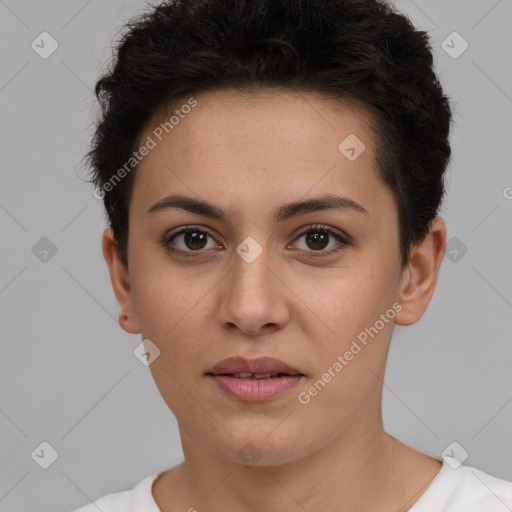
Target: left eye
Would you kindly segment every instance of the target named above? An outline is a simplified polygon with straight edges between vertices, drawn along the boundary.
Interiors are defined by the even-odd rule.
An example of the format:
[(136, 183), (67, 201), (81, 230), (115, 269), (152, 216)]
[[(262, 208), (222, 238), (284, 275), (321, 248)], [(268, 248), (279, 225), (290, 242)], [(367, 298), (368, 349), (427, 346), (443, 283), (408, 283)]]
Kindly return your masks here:
[[(306, 247), (304, 248), (299, 247), (299, 249), (309, 252), (313, 252), (313, 254), (308, 254), (308, 256), (323, 256), (331, 254), (340, 250), (346, 245), (348, 244), (347, 240), (339, 234), (329, 229), (322, 226), (316, 226), (301, 233), (296, 240), (305, 237), (304, 240)], [(327, 250), (325, 250), (328, 246), (330, 242), (334, 242), (334, 246)]]

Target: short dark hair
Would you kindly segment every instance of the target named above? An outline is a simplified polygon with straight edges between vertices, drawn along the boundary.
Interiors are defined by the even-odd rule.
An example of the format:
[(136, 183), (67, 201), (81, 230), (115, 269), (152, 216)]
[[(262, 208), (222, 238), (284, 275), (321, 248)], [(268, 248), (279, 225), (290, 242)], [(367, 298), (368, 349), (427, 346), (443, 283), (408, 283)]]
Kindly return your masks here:
[(452, 116), (448, 98), (444, 95), (433, 65), (432, 50), (427, 32), (416, 29), (407, 17), (382, 0), (167, 0), (127, 22), (125, 32), (117, 43), (109, 70), (96, 83), (95, 92), (102, 109), (87, 158), (95, 187), (101, 191), (108, 222), (113, 231), (122, 263), (128, 268), (128, 214), (135, 170), (111, 187), (104, 187), (138, 148), (143, 129), (159, 107), (167, 106), (188, 95), (227, 88), (243, 89), (268, 88), (304, 92), (316, 92), (365, 106), (370, 114), (376, 141), (376, 157), (379, 177), (390, 187), (397, 204), (402, 266), (408, 265), (411, 246), (422, 241), (429, 230), (431, 220), (436, 216), (445, 192), (444, 176), (450, 157), (449, 133)]

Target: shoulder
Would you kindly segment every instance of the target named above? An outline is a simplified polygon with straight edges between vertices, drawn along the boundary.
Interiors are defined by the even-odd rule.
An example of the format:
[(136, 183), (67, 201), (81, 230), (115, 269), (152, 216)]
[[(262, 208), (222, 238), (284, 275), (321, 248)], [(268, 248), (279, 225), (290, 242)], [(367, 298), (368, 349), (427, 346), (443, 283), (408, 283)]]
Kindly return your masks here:
[(122, 510), (131, 511), (130, 504), (130, 495), (131, 491), (120, 492), (106, 495), (71, 512), (98, 512), (99, 509), (103, 512), (121, 512)]
[(460, 466), (459, 489), (457, 500), (457, 504), (459, 508), (466, 507), (465, 510), (485, 510), (489, 512), (500, 511), (506, 511), (512, 509), (512, 482), (495, 477), (476, 468), (464, 466)]
[(162, 472), (156, 472), (151, 475), (146, 477), (129, 490), (108, 494), (90, 503), (72, 511), (73, 512), (97, 512), (101, 509), (101, 512), (137, 512), (141, 510), (145, 512), (161, 512), (153, 498), (152, 493), (152, 485), (155, 480)]
[(454, 467), (445, 461), (440, 471), (427, 490), (409, 512), (430, 512), (434, 510), (441, 510), (445, 512), (506, 512), (512, 509), (512, 482), (495, 477), (475, 468), (462, 465)]

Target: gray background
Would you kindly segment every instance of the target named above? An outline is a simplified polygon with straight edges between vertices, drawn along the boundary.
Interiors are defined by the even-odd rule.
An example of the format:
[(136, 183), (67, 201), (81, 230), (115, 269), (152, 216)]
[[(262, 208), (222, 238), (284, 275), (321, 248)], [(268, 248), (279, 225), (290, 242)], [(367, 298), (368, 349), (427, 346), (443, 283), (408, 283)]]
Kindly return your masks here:
[[(181, 462), (182, 454), (175, 418), (163, 402), (148, 370), (132, 354), (141, 337), (125, 333), (117, 323), (118, 311), (99, 243), (104, 224), (102, 208), (85, 182), (80, 160), (86, 150), (96, 109), (90, 89), (111, 53), (110, 44), (126, 20), (145, 6), (144, 1), (48, 1), (0, 0), (1, 66), (0, 70), (1, 154), (0, 220), (2, 229), (1, 244), (0, 295), (2, 331), (0, 385), (0, 511), (67, 511), (110, 492), (128, 489), (145, 476)], [(511, 132), (512, 110), (512, 0), (404, 0), (397, 3), (420, 28), (430, 31), (440, 77), (447, 94), (452, 98), (456, 124), (452, 135), (453, 159), (448, 178), (448, 196), (442, 212), (451, 240), (432, 303), (424, 317), (413, 327), (396, 327), (385, 384), (384, 415), (386, 429), (400, 440), (436, 456), (455, 440), (470, 453), (466, 463), (512, 481), (512, 371), (512, 211)], [(42, 59), (30, 46), (42, 31), (48, 31), (60, 46), (48, 59)], [(42, 469), (30, 454), (45, 440), (59, 453), (49, 469)], [(457, 59), (447, 54), (441, 43), (456, 30), (470, 45)], [(45, 236), (58, 248), (44, 263), (32, 248)], [(461, 48), (460, 41), (448, 39), (455, 52)]]

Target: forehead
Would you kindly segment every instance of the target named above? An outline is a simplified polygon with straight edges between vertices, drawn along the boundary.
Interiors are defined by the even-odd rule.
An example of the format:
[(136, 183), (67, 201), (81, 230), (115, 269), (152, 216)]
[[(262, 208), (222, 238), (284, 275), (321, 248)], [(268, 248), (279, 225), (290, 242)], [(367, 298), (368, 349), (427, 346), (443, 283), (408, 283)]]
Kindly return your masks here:
[[(329, 97), (317, 92), (303, 92), (264, 88), (247, 90), (224, 89), (200, 93), (193, 97), (183, 97), (159, 108), (144, 129), (144, 133), (150, 134), (156, 130), (163, 131), (162, 136), (174, 134), (181, 144), (193, 145), (198, 150), (198, 137), (204, 145), (219, 146), (228, 143), (248, 146), (263, 143), (274, 143), (300, 145), (307, 138), (316, 143), (324, 142), (319, 149), (333, 142), (337, 142), (340, 136), (357, 132), (365, 137), (367, 145), (373, 146), (371, 111), (361, 103), (354, 100), (342, 100)], [(188, 107), (192, 100), (194, 104), (193, 108)], [(156, 132), (156, 136), (159, 142), (161, 137)], [(312, 158), (319, 156), (312, 154)], [(169, 126), (169, 120), (173, 126)]]
[[(309, 192), (318, 195), (337, 189), (356, 200), (371, 193), (375, 201), (384, 188), (376, 172), (375, 143), (370, 114), (364, 107), (355, 103), (330, 98), (317, 93), (301, 93), (279, 90), (239, 91), (228, 89), (194, 95), (192, 103), (186, 96), (167, 108), (159, 108), (141, 134), (141, 142), (151, 138), (155, 145), (138, 165), (132, 198), (136, 209), (149, 207), (166, 193), (177, 191), (223, 202), (229, 196), (246, 205), (256, 207), (262, 200), (278, 202), (285, 197), (293, 201)], [(182, 107), (194, 104), (192, 108)]]

